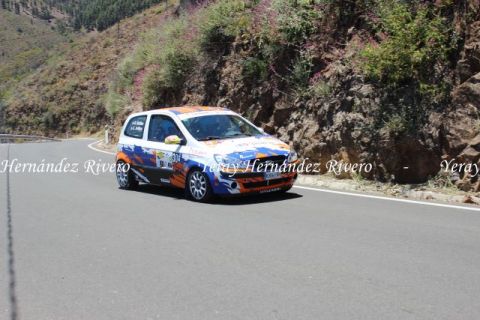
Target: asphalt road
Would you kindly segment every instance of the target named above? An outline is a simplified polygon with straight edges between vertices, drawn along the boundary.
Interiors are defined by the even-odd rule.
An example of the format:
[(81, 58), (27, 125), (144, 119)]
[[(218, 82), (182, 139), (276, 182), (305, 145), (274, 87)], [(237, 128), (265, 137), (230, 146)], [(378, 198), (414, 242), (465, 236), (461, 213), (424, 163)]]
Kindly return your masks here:
[[(324, 319), (480, 319), (480, 212), (388, 201), (297, 189), (284, 196), (263, 195), (252, 198), (220, 201), (214, 204), (199, 204), (184, 200), (181, 192), (169, 189), (145, 186), (138, 191), (119, 191), (113, 174), (72, 173), (68, 174), (10, 174), (11, 211), (7, 212), (7, 174), (1, 173), (0, 180), (0, 319), (12, 319), (12, 304), (17, 306), (17, 319), (166, 319), (207, 319), (283, 319), (287, 320)], [(83, 164), (88, 159), (112, 161), (112, 157), (86, 148), (89, 141), (64, 142), (11, 145), (10, 158), (25, 162), (58, 162), (63, 158)], [(7, 147), (0, 144), (0, 159), (5, 160)]]

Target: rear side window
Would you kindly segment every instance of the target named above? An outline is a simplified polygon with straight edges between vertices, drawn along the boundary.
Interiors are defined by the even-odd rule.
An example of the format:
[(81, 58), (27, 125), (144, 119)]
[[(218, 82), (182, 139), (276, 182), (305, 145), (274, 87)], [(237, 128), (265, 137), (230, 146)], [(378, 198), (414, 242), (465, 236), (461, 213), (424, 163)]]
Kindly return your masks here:
[(127, 136), (141, 139), (143, 136), (144, 129), (146, 121), (147, 116), (143, 115), (145, 116), (138, 116), (133, 118), (129, 121), (124, 133)]

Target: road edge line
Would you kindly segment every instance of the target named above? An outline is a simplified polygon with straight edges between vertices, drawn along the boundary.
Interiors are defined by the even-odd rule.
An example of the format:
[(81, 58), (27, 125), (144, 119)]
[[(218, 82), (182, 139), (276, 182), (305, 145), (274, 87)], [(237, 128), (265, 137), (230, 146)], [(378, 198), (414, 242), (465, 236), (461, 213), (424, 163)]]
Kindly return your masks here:
[(111, 155), (115, 155), (115, 153), (99, 149), (94, 147), (95, 144), (97, 144), (103, 140), (98, 140), (93, 142), (89, 144), (88, 143), (88, 148), (90, 148), (92, 150), (103, 153)]
[(416, 200), (396, 198), (383, 196), (378, 196), (369, 194), (351, 193), (353, 192), (340, 191), (310, 187), (298, 185), (294, 185), (293, 187), (296, 188), (314, 191), (328, 193), (344, 195), (375, 199), (392, 201), (399, 202), (407, 203), (424, 205), (440, 207), (456, 209), (474, 211), (480, 211), (480, 208), (458, 205), (445, 204), (434, 202), (429, 202)]

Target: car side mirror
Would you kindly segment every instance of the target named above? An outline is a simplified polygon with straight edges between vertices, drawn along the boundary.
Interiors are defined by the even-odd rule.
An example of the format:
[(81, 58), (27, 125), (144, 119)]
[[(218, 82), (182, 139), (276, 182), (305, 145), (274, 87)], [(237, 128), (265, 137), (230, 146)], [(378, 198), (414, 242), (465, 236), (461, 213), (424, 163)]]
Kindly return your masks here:
[(167, 137), (166, 137), (164, 141), (165, 144), (180, 145), (184, 145), (185, 143), (185, 141), (178, 136), (176, 135), (171, 135)]

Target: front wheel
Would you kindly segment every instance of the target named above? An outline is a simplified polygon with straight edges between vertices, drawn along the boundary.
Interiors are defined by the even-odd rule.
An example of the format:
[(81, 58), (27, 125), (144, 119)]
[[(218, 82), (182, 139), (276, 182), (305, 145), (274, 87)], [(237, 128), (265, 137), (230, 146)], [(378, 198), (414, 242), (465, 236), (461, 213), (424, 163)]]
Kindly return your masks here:
[(132, 190), (136, 189), (137, 188), (139, 184), (137, 180), (136, 179), (135, 175), (129, 167), (130, 166), (123, 161), (121, 160), (117, 162), (116, 167), (116, 175), (117, 181), (121, 189)]
[(187, 197), (195, 201), (204, 202), (208, 201), (212, 195), (211, 185), (210, 187), (209, 179), (205, 173), (197, 169), (193, 169), (189, 174), (187, 180), (186, 189), (186, 193)]

